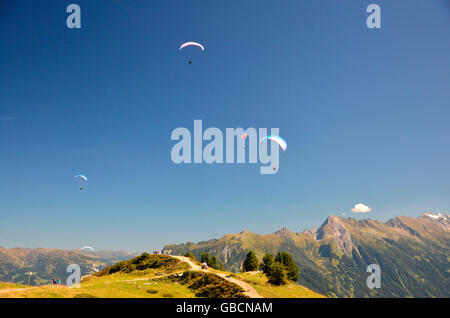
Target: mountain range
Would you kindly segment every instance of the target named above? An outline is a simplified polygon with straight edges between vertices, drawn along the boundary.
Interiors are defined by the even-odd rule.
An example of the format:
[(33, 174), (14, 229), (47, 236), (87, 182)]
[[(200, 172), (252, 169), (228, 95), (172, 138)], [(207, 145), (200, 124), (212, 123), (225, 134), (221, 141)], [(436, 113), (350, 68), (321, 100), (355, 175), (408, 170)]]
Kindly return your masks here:
[[(450, 258), (450, 219), (448, 214), (425, 213), (417, 218), (402, 216), (395, 217), (386, 222), (369, 219), (358, 220), (329, 215), (319, 228), (295, 233), (284, 228), (272, 234), (260, 235), (246, 231), (236, 234), (228, 234), (219, 239), (213, 239), (197, 243), (173, 244), (164, 246), (163, 252), (179, 255), (191, 252), (197, 257), (202, 253), (207, 252), (218, 257), (228, 271), (238, 271), (248, 251), (253, 249), (260, 261), (265, 253), (275, 254), (279, 251), (289, 252), (298, 266), (300, 273), (299, 283), (317, 292), (333, 297), (448, 297), (450, 292), (449, 276), (450, 272), (449, 262)], [(381, 288), (368, 288), (366, 282), (370, 274), (366, 271), (369, 264), (379, 264), (381, 272)]]
[[(37, 285), (48, 284), (51, 279), (56, 278), (64, 278), (68, 276), (67, 267), (70, 264), (76, 264), (80, 266), (82, 276), (94, 272), (98, 271), (105, 267), (126, 259), (132, 258), (135, 254), (124, 251), (106, 251), (86, 252), (79, 250), (65, 250), (46, 248), (15, 248), (7, 249), (0, 246), (0, 281), (7, 282), (12, 282), (20, 284), (27, 284), (30, 277), (30, 285)], [(30, 272), (33, 273), (28, 278)], [(65, 280), (61, 282), (65, 285)]]
[[(300, 232), (293, 232), (284, 228), (272, 234), (261, 235), (246, 231), (236, 234), (228, 234), (219, 239), (213, 239), (196, 243), (172, 244), (164, 246), (163, 253), (181, 255), (191, 251), (198, 259), (201, 253), (208, 252), (224, 264), (226, 270), (238, 272), (248, 251), (253, 249), (260, 261), (265, 253), (275, 254), (279, 251), (287, 251), (292, 255), (299, 268), (300, 276), (298, 283), (316, 292), (333, 297), (449, 297), (450, 291), (450, 218), (448, 214), (425, 213), (417, 218), (402, 216), (396, 217), (386, 222), (368, 219), (357, 220), (329, 215), (320, 227)], [(45, 248), (16, 248), (8, 249), (0, 247), (0, 281), (27, 284), (30, 271), (30, 285), (47, 285), (52, 278), (61, 278), (64, 285), (68, 264), (79, 264), (82, 275), (93, 273), (118, 262), (129, 259), (137, 255), (126, 251), (102, 251), (88, 252), (80, 250), (64, 250)], [(381, 271), (381, 288), (369, 289), (365, 283), (370, 273), (366, 272), (369, 264), (379, 264)]]

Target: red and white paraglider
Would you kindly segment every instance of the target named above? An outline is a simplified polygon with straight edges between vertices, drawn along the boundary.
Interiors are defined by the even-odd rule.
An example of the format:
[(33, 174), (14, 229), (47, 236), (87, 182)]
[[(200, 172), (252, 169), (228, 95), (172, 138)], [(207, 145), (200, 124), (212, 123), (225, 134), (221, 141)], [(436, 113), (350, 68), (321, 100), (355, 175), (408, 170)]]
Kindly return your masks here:
[[(249, 135), (245, 133), (243, 134), (242, 134), (241, 138), (244, 142), (245, 144), (245, 140), (248, 136)], [(246, 148), (244, 145), (243, 149), (245, 150)]]

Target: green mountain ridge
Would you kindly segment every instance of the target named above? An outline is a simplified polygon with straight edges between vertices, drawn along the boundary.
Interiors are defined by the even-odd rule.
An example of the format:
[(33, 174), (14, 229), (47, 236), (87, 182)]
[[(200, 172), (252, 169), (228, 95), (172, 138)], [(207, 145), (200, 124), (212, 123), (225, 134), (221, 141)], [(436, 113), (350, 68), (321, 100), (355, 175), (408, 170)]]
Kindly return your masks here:
[(12, 282), (20, 284), (28, 284), (28, 272), (34, 273), (30, 278), (30, 285), (37, 285), (48, 284), (51, 279), (56, 278), (61, 278), (63, 284), (65, 284), (65, 278), (69, 275), (66, 271), (69, 264), (76, 264), (80, 266), (82, 276), (102, 269), (107, 266), (132, 257), (136, 254), (123, 251), (109, 251), (85, 252), (78, 250), (65, 250), (46, 248), (15, 248), (7, 249), (0, 246), (0, 281), (7, 282)]
[[(320, 293), (340, 297), (448, 297), (450, 292), (449, 274), (450, 236), (448, 215), (437, 216), (424, 214), (417, 218), (400, 216), (385, 222), (368, 219), (358, 220), (350, 218), (343, 218), (330, 215), (319, 228), (296, 233), (284, 228), (272, 234), (260, 235), (246, 231), (236, 234), (228, 234), (219, 239), (214, 239), (197, 243), (173, 244), (165, 246), (163, 251), (176, 255), (190, 252), (198, 257), (202, 253), (207, 252), (218, 257), (227, 270), (238, 272), (248, 250), (254, 250), (260, 261), (265, 253), (275, 253), (279, 251), (287, 251), (292, 255), (300, 270), (300, 284)], [(368, 264), (379, 264), (381, 269), (381, 289), (369, 289), (366, 284), (367, 277), (371, 274), (366, 271)]]

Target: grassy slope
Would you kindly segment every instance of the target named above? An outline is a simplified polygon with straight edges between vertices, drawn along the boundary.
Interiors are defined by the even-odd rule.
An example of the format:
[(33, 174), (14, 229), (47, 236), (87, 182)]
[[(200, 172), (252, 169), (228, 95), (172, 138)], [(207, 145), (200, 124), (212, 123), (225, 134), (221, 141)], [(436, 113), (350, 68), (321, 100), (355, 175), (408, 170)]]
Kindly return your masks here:
[[(119, 263), (94, 276), (90, 276), (82, 281), (79, 288), (71, 288), (64, 286), (51, 286), (29, 287), (7, 283), (0, 283), (0, 298), (86, 298), (90, 297), (111, 298), (192, 298), (201, 295), (208, 295), (213, 298), (216, 293), (215, 288), (227, 290), (232, 294), (237, 295), (233, 290), (236, 286), (224, 281), (213, 274), (215, 272), (233, 276), (250, 284), (264, 297), (314, 298), (323, 296), (299, 285), (291, 284), (280, 287), (273, 286), (267, 283), (267, 278), (262, 274), (253, 275), (249, 273), (239, 274), (232, 274), (215, 270), (211, 273), (191, 271), (192, 275), (197, 275), (186, 279), (185, 273), (182, 279), (174, 279), (172, 275), (186, 272), (188, 264), (166, 256), (150, 256), (151, 260), (147, 259), (141, 260), (137, 257), (132, 260)], [(158, 268), (147, 268), (143, 270), (135, 270), (129, 272), (130, 268), (144, 264), (151, 264), (154, 257), (164, 261)], [(120, 270), (110, 274), (111, 269)], [(208, 285), (202, 283), (206, 281)]]
[(284, 286), (276, 286), (269, 284), (267, 278), (264, 274), (253, 272), (249, 273), (231, 274), (234, 276), (248, 283), (262, 296), (268, 298), (323, 298), (326, 297), (313, 291), (307, 288), (300, 285), (294, 283), (290, 283)]
[(124, 274), (120, 273), (99, 277), (93, 276), (80, 284), (80, 288), (71, 288), (64, 286), (45, 286), (30, 288), (24, 290), (20, 288), (3, 293), (0, 291), (0, 297), (19, 298), (72, 298), (76, 297), (125, 298), (157, 298), (166, 297), (189, 298), (195, 297), (195, 293), (186, 286), (176, 283), (159, 279), (162, 275), (155, 275), (160, 271), (156, 270), (148, 271), (144, 274)]
[(192, 298), (196, 295), (185, 286), (168, 282), (155, 282), (150, 279), (145, 280), (124, 282), (113, 279), (109, 280), (105, 278), (101, 278), (93, 281), (82, 283), (80, 288), (69, 288), (65, 286), (46, 286), (31, 288), (24, 290), (19, 289), (11, 291), (5, 294), (0, 293), (0, 297), (17, 298), (159, 298), (163, 297)]
[(24, 288), (31, 287), (25, 285), (17, 284), (6, 282), (0, 282), (0, 290), (4, 289), (19, 288)]

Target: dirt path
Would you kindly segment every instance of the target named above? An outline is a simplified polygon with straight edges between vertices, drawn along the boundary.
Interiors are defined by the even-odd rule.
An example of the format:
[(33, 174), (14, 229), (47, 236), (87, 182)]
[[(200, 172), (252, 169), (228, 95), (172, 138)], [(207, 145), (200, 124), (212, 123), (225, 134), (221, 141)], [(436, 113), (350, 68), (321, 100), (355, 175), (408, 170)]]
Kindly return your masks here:
[(189, 264), (192, 270), (193, 269), (195, 270), (206, 271), (202, 269), (201, 266), (192, 261), (190, 258), (183, 256), (174, 255), (170, 255), (170, 256), (178, 259)]
[(258, 294), (256, 290), (249, 284), (238, 279), (228, 276), (225, 274), (221, 273), (217, 273), (213, 271), (208, 269), (209, 270), (202, 269), (201, 266), (192, 261), (190, 258), (182, 256), (175, 255), (171, 255), (171, 256), (189, 264), (191, 267), (191, 269), (201, 271), (207, 272), (218, 275), (220, 277), (226, 280), (239, 286), (244, 290), (244, 294), (248, 297), (253, 298), (263, 298), (262, 296)]

